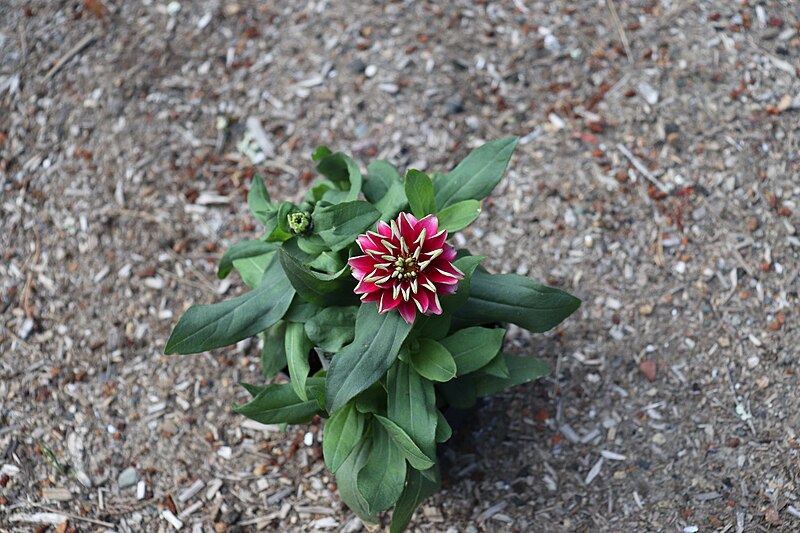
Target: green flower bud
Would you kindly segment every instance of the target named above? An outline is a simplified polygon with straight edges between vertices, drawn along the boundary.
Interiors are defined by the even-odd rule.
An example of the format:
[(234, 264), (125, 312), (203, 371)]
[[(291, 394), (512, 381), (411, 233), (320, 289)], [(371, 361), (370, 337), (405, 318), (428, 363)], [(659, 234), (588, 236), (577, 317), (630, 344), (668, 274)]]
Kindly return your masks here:
[(287, 215), (287, 219), (290, 231), (294, 234), (299, 235), (307, 233), (312, 228), (312, 220), (310, 214), (303, 212), (295, 212)]

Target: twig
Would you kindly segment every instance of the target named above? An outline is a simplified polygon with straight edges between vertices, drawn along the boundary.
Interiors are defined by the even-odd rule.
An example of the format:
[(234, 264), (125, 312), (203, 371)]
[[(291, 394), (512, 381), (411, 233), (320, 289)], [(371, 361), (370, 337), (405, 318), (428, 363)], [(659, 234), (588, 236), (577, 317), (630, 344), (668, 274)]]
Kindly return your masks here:
[(48, 80), (54, 75), (71, 59), (92, 43), (97, 37), (93, 34), (89, 34), (85, 36), (63, 56), (57, 60), (44, 77), (44, 81)]
[(50, 512), (62, 515), (70, 519), (75, 520), (82, 521), (102, 526), (109, 528), (115, 528), (117, 525), (111, 523), (95, 519), (72, 514), (67, 512), (52, 508), (39, 504), (35, 503), (31, 503), (32, 506), (39, 508), (47, 512)]
[(35, 249), (33, 259), (31, 265), (27, 267), (28, 272), (21, 299), (21, 305), (28, 319), (33, 319), (33, 310), (29, 303), (30, 292), (33, 284), (33, 274), (31, 267), (38, 264), (40, 256), (40, 241), (38, 232), (34, 227), (35, 245)]
[(633, 65), (634, 60), (626, 34), (613, 2), (613, 0), (606, 0), (606, 3), (611, 13), (614, 24), (618, 32), (628, 59), (629, 63)]
[(633, 153), (620, 143), (621, 144), (617, 144), (617, 148), (633, 165), (643, 176), (654, 184), (661, 191), (666, 194), (670, 194), (670, 190), (659, 181)]

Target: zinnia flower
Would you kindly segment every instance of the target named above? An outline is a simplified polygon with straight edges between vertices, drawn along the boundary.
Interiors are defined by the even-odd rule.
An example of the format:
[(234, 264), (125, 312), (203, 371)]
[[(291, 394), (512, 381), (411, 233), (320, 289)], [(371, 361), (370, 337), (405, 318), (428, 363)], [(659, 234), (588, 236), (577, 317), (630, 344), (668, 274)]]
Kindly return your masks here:
[(377, 224), (377, 232), (369, 231), (356, 239), (365, 255), (354, 257), (349, 260), (353, 275), (359, 282), (355, 289), (363, 302), (377, 302), (378, 312), (383, 313), (396, 308), (408, 323), (413, 323), (417, 309), (421, 313), (442, 314), (439, 294), (450, 294), (456, 291), (458, 281), (464, 277), (463, 273), (451, 263), (456, 257), (456, 249), (445, 243), (447, 230), (438, 231), (438, 219), (431, 214), (419, 220), (409, 213), (400, 213), (398, 217), (389, 224), (382, 221)]

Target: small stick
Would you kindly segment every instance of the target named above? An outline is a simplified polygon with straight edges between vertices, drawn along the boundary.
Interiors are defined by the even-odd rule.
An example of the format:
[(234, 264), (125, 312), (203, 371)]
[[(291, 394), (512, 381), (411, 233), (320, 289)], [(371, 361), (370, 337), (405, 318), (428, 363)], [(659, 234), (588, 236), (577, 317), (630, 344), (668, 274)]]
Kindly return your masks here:
[(634, 64), (634, 61), (627, 37), (613, 2), (613, 0), (606, 0), (606, 3), (611, 13), (613, 20), (622, 42), (627, 57), (630, 64)]
[(62, 515), (72, 520), (82, 521), (102, 526), (109, 528), (114, 528), (115, 524), (99, 520), (72, 514), (67, 512), (45, 506), (40, 504), (32, 503), (31, 505), (35, 507), (39, 508), (45, 511)]
[(666, 194), (670, 193), (669, 189), (666, 188), (646, 167), (633, 153), (620, 143), (621, 144), (617, 144), (617, 148), (634, 166), (644, 177), (650, 181), (660, 190)]
[(58, 60), (54, 64), (44, 76), (44, 81), (49, 80), (54, 75), (71, 59), (92, 43), (97, 37), (93, 34), (89, 34), (84, 37), (64, 55)]

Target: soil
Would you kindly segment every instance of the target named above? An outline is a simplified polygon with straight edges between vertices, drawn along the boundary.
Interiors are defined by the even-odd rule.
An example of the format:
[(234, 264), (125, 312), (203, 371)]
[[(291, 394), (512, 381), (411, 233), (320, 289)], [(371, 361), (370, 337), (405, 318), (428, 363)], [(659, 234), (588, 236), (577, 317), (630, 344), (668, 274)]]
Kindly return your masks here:
[[(450, 447), (445, 488), (423, 505), (411, 524), (417, 531), (621, 532), (800, 531), (800, 400), (798, 294), (800, 255), (800, 129), (800, 14), (793, 2), (649, 1), (349, 2), (10, 0), (0, 3), (0, 461), (0, 531), (43, 531), (38, 524), (67, 521), (81, 531), (271, 531), (358, 530), (363, 526), (341, 502), (320, 456), (321, 423), (284, 429), (248, 423), (229, 409), (247, 396), (235, 383), (259, 381), (258, 346), (248, 342), (200, 356), (163, 356), (164, 342), (183, 309), (242, 293), (240, 279), (216, 280), (215, 265), (227, 245), (259, 233), (244, 201), (253, 173), (263, 174), (273, 198), (297, 198), (313, 177), (310, 153), (320, 143), (353, 154), (362, 163), (384, 157), (404, 169), (447, 170), (483, 141), (513, 134), (522, 136), (509, 170), (474, 225), (454, 242), (484, 256), (490, 269), (525, 274), (580, 296), (583, 307), (557, 329), (543, 336), (510, 329), (507, 350), (546, 358), (555, 370), (550, 378), (492, 397)], [(250, 129), (263, 134), (248, 150), (236, 148)]]

